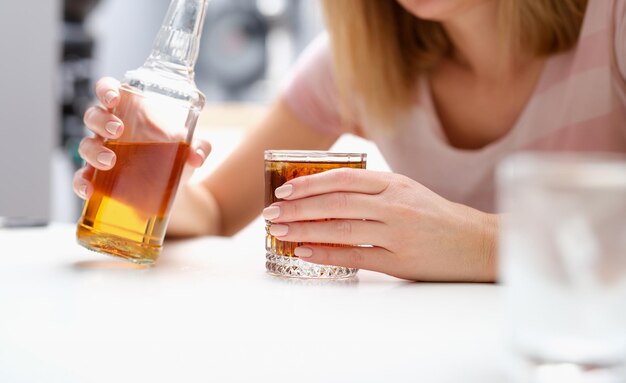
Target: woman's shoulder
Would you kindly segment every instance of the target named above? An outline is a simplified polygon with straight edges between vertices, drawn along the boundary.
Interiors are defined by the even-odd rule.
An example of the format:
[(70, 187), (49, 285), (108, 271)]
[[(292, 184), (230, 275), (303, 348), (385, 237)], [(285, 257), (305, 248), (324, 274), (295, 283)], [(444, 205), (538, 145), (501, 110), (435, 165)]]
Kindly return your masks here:
[(626, 0), (588, 0), (587, 6), (581, 32), (581, 38), (603, 32), (607, 34), (613, 35), (620, 24), (623, 24), (626, 17)]
[(309, 81), (310, 85), (321, 85), (334, 81), (334, 71), (330, 41), (327, 33), (321, 33), (312, 40), (299, 56), (292, 68), (289, 80), (296, 80), (303, 77), (315, 79), (315, 81)]
[(610, 12), (612, 20), (612, 29), (611, 40), (613, 44), (613, 60), (615, 71), (619, 76), (616, 76), (618, 88), (622, 102), (626, 105), (626, 0), (613, 0), (613, 6)]
[[(600, 70), (608, 71), (615, 73), (620, 66), (620, 61), (626, 60), (626, 0), (589, 0), (587, 6), (578, 41), (575, 47), (571, 50), (558, 55), (552, 58), (552, 75), (547, 77), (562, 81), (587, 74), (594, 69), (598, 74)], [(558, 81), (547, 81), (552, 84)]]
[(313, 59), (323, 59), (327, 60), (331, 58), (330, 40), (329, 36), (327, 32), (323, 32), (314, 37), (313, 39), (305, 48), (300, 55), (297, 62), (305, 61)]
[(300, 55), (287, 78), (281, 95), (298, 118), (312, 128), (323, 132), (336, 134), (345, 133), (347, 128), (342, 124), (339, 109), (339, 99), (329, 38), (325, 32), (315, 38)]
[(607, 17), (610, 11), (613, 7), (616, 0), (588, 0), (581, 32), (581, 36), (593, 33), (607, 28)]

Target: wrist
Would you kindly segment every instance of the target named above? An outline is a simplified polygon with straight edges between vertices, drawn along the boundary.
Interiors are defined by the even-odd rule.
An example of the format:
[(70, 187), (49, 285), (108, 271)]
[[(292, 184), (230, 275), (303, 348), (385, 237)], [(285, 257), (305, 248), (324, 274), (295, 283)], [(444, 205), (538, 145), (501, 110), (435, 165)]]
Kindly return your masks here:
[(482, 229), (480, 244), (478, 251), (478, 257), (482, 262), (485, 273), (484, 277), (486, 281), (493, 282), (497, 281), (497, 262), (498, 240), (500, 219), (499, 215), (481, 212), (477, 212), (481, 217), (482, 222), (480, 225)]
[(180, 188), (177, 194), (170, 221), (168, 228), (168, 237), (185, 237), (215, 235), (219, 235), (220, 229), (219, 209), (213, 195), (204, 187), (200, 184), (187, 183)]
[(466, 211), (465, 227), (464, 231), (465, 245), (465, 264), (469, 266), (469, 279), (475, 282), (495, 282), (497, 277), (497, 246), (499, 226), (499, 216), (496, 214), (489, 214), (466, 206), (462, 206)]

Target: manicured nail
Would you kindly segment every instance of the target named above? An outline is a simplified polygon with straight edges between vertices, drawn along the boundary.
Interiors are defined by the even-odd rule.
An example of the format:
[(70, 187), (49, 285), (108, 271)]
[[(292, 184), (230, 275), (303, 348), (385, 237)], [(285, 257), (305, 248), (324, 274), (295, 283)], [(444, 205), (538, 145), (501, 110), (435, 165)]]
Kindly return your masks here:
[(275, 194), (276, 198), (282, 199), (287, 197), (291, 195), (293, 190), (293, 186), (290, 184), (286, 184), (279, 187), (275, 190)]
[(103, 152), (97, 155), (97, 161), (104, 165), (109, 166), (113, 164), (114, 157), (114, 153), (108, 152)]
[(87, 192), (86, 194), (87, 189), (87, 185), (84, 185), (84, 184), (79, 187), (79, 193), (83, 198), (87, 199)]
[(313, 254), (313, 250), (307, 247), (298, 247), (294, 250), (294, 254), (298, 257), (303, 258), (308, 258), (312, 256)]
[(277, 206), (272, 206), (265, 208), (263, 211), (263, 217), (267, 220), (272, 220), (278, 218), (280, 215), (280, 208)]
[(111, 134), (111, 135), (115, 136), (119, 130), (119, 129), (121, 126), (122, 125), (118, 122), (113, 121), (109, 122), (105, 125), (105, 130)]
[(277, 237), (285, 236), (288, 232), (290, 228), (286, 225), (279, 224), (275, 224), (270, 226), (270, 234)]
[(107, 92), (104, 97), (107, 104), (110, 104), (114, 99), (118, 97), (118, 93), (112, 90), (111, 90)]
[(206, 158), (206, 153), (200, 148), (199, 147), (196, 151), (196, 152), (200, 157), (201, 155), (202, 160), (204, 161)]

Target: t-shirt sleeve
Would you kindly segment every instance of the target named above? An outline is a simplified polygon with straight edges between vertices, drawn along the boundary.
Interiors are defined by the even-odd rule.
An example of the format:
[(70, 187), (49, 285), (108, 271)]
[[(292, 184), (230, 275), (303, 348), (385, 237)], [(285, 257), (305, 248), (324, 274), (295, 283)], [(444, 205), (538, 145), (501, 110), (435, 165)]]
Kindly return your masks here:
[(616, 0), (614, 12), (615, 22), (615, 36), (614, 40), (615, 48), (615, 55), (619, 71), (620, 71), (622, 77), (626, 82), (626, 0)]
[(282, 91), (282, 96), (297, 118), (310, 127), (321, 132), (338, 136), (349, 131), (342, 124), (337, 86), (335, 82), (334, 69), (328, 36), (324, 33), (314, 39), (301, 55), (293, 68)]

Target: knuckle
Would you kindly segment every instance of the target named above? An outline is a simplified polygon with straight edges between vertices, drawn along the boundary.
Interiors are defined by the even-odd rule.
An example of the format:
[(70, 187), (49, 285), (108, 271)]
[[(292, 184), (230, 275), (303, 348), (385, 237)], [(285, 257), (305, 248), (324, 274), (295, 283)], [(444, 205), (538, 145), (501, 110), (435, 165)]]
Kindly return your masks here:
[(393, 207), (393, 214), (399, 217), (404, 218), (413, 218), (420, 215), (419, 214), (418, 209), (412, 206), (405, 204), (398, 204)]
[(83, 116), (83, 121), (85, 125), (89, 125), (91, 120), (92, 114), (95, 112), (96, 108), (94, 107), (89, 107), (85, 112)]
[(109, 78), (105, 77), (103, 77), (96, 82), (95, 88), (96, 94), (99, 98), (102, 97), (107, 88), (108, 88), (107, 85), (109, 81)]
[(87, 169), (85, 166), (81, 168), (74, 173), (74, 180), (77, 181), (82, 180), (86, 178), (85, 175)]
[(301, 212), (301, 208), (297, 202), (293, 202), (295, 203), (291, 203), (283, 204), (279, 207), (285, 211), (284, 216), (280, 217), (283, 218), (290, 220), (298, 220), (299, 216)]
[(353, 247), (348, 251), (346, 259), (351, 266), (356, 268), (360, 268), (363, 263), (364, 257), (363, 252), (357, 247)]
[[(92, 112), (85, 113), (84, 121), (87, 128), (97, 135), (102, 135), (104, 132), (105, 117), (107, 117), (105, 113), (107, 113), (99, 107), (93, 107)], [(119, 119), (113, 118), (117, 121)], [(112, 116), (107, 116), (110, 118)]]
[(86, 180), (81, 172), (76, 172), (72, 182), (73, 190), (77, 195), (81, 196), (81, 193), (79, 192), (80, 188), (84, 185), (86, 186), (89, 182)]
[(82, 179), (82, 177), (80, 174), (80, 172), (76, 172), (73, 178), (73, 182), (72, 182), (74, 190), (77, 190), (80, 183)]
[(343, 210), (348, 206), (348, 199), (347, 194), (343, 193), (333, 193), (329, 199), (328, 203), (328, 207), (329, 209), (338, 211)]
[(87, 137), (82, 140), (79, 145), (78, 150), (79, 155), (84, 159), (89, 162), (90, 157), (97, 148), (98, 143), (99, 145), (99, 141), (94, 138)]
[(354, 182), (355, 178), (355, 175), (352, 169), (346, 168), (335, 169), (333, 175), (335, 178), (335, 182), (340, 185), (342, 186), (346, 186), (350, 185)]
[(80, 155), (80, 156), (84, 158), (86, 150), (89, 144), (89, 138), (85, 138), (81, 140), (78, 147), (78, 152)]
[(400, 191), (405, 189), (410, 186), (409, 185), (408, 179), (406, 177), (399, 175), (401, 176), (394, 177), (391, 181), (390, 185), (391, 184), (392, 188)]
[(334, 226), (334, 230), (336, 234), (342, 243), (350, 244), (353, 230), (353, 226), (351, 222), (344, 220), (339, 221), (335, 221)]
[(321, 247), (317, 247), (315, 251), (316, 256), (320, 263), (328, 264), (330, 261), (331, 256), (327, 248)]
[(289, 224), (289, 231), (288, 235), (305, 240), (309, 238), (311, 231), (308, 225), (309, 224), (304, 224), (293, 223)]
[(305, 192), (309, 190), (310, 188), (310, 181), (309, 177), (305, 176), (303, 177), (299, 177), (294, 180), (291, 181), (293, 185), (293, 183), (297, 183), (297, 189)]
[(412, 192), (415, 188), (415, 181), (405, 176), (400, 176), (397, 181), (397, 185), (401, 191), (406, 192)]

